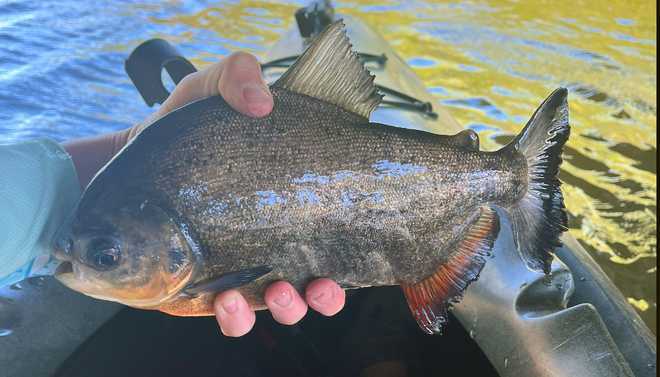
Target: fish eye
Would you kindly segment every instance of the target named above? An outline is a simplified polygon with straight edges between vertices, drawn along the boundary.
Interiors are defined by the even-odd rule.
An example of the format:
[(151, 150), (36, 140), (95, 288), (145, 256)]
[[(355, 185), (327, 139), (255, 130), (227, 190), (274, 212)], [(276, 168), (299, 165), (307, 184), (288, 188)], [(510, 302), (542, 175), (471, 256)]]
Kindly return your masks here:
[(121, 249), (117, 239), (109, 237), (100, 237), (92, 240), (89, 245), (87, 250), (86, 257), (87, 261), (96, 269), (102, 271), (107, 271), (113, 269), (118, 266), (121, 258)]

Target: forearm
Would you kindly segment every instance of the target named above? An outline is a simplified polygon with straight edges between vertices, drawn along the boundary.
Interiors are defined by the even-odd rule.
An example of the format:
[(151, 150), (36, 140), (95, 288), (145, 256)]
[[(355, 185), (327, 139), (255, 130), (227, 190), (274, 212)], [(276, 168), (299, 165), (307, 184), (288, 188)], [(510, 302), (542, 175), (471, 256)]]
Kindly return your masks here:
[(125, 145), (129, 135), (128, 130), (124, 130), (107, 134), (91, 137), (73, 140), (63, 143), (63, 146), (70, 156), (74, 164), (81, 187), (84, 189), (98, 171)]

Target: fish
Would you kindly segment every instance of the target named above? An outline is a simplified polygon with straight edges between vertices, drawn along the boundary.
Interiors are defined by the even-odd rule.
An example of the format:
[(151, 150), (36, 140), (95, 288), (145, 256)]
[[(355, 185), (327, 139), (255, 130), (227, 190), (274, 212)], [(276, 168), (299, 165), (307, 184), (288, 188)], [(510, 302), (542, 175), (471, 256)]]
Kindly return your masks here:
[(62, 261), (55, 275), (65, 286), (93, 297), (179, 316), (213, 316), (213, 297), (222, 290), (237, 289), (255, 310), (266, 309), (262, 294), (270, 283), (285, 279), (300, 291), (314, 278), (329, 277), (346, 289), (399, 285), (420, 328), (429, 334), (440, 333), (452, 305), (459, 300), (487, 262), (500, 229), (500, 216), (508, 216), (518, 254), (530, 269), (547, 272), (567, 219), (558, 175), (562, 149), (569, 136), (567, 90), (559, 87), (542, 103), (519, 134), (509, 144), (496, 151), (480, 151), (478, 135), (471, 129), (449, 136), (369, 122), (369, 116), (381, 100), (372, 75), (364, 68), (339, 21), (328, 26), (270, 88), (275, 102), (271, 115), (255, 119), (234, 111), (220, 95), (205, 98), (172, 111), (148, 125), (99, 172), (85, 190), (68, 227), (61, 232), (53, 255)]

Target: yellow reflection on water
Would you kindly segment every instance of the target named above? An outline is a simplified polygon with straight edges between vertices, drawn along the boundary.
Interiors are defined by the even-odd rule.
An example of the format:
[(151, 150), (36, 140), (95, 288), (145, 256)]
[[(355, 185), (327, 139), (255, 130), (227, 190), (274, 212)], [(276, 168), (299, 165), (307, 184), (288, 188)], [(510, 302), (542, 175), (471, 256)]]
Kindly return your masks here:
[(636, 308), (641, 311), (645, 311), (649, 309), (649, 304), (644, 300), (643, 299), (637, 300), (629, 296), (628, 301), (628, 302)]
[[(657, 210), (656, 201), (657, 144), (656, 135), (657, 107), (656, 67), (656, 4), (651, 1), (613, 1), (601, 3), (566, 1), (502, 1), (435, 3), (354, 0), (335, 3), (337, 11), (357, 17), (379, 32), (412, 67), (439, 100), (460, 123), (480, 132), (484, 149), (496, 149), (508, 139), (504, 136), (517, 133), (540, 102), (557, 86), (569, 87), (572, 134), (567, 146), (561, 176), (570, 216), (570, 231), (590, 252), (641, 313), (655, 333), (656, 292), (655, 283)], [(153, 21), (215, 31), (221, 40), (221, 47), (231, 51), (241, 49), (260, 54), (294, 23), (293, 13), (299, 5), (260, 1), (243, 1), (206, 8), (197, 12)], [(193, 58), (196, 65), (203, 65), (219, 57), (202, 54)], [(186, 41), (192, 35), (184, 33), (176, 37)]]

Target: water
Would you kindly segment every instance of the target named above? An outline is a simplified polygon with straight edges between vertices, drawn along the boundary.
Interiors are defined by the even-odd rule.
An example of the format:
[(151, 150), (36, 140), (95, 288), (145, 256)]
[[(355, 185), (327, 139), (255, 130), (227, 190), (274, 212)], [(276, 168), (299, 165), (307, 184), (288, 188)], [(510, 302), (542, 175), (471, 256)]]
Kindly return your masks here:
[[(383, 35), (420, 76), (429, 89), (460, 123), (479, 132), (484, 148), (495, 149), (516, 134), (538, 104), (555, 86), (569, 86), (572, 133), (561, 174), (570, 218), (570, 231), (602, 266), (655, 333), (656, 325), (656, 230), (657, 114), (655, 1), (615, 1), (597, 6), (566, 1), (536, 3), (495, 1), (430, 4), (419, 2), (392, 2), (336, 1), (337, 10), (359, 17)], [(16, 0), (0, 2), (0, 109), (0, 141), (21, 140), (41, 136), (62, 140), (113, 131), (138, 123), (150, 113), (123, 71), (123, 62), (132, 48), (145, 39), (159, 37), (168, 39), (198, 66), (203, 66), (239, 49), (262, 55), (284, 30), (293, 25), (292, 13), (303, 2), (273, 3), (264, 1), (164, 2), (96, 2)]]

